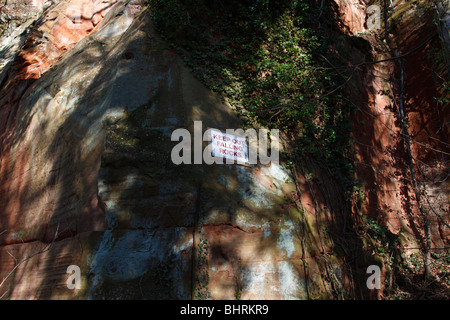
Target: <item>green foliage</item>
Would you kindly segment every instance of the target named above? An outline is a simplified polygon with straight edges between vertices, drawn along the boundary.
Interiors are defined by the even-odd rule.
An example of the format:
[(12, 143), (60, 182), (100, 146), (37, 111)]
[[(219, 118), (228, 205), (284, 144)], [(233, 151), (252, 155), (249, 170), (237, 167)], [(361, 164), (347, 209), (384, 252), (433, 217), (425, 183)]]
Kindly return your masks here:
[(417, 252), (410, 254), (409, 257), (405, 258), (404, 262), (405, 261), (404, 265), (405, 267), (403, 271), (406, 274), (417, 273), (421, 273), (425, 266), (423, 254), (420, 252)]
[(234, 296), (236, 300), (241, 300), (241, 296), (242, 292), (241, 288), (238, 285), (235, 290)]
[(209, 247), (207, 239), (205, 238), (205, 234), (202, 229), (200, 240), (198, 244), (197, 251), (197, 268), (195, 280), (194, 295), (194, 299), (204, 300), (210, 298), (209, 285), (209, 267), (207, 258), (208, 254)]
[(352, 193), (354, 196), (356, 200), (358, 200), (365, 201), (367, 198), (366, 192), (364, 190), (364, 184), (360, 182), (355, 180), (353, 187)]
[[(386, 299), (414, 299), (418, 291), (420, 295), (428, 294), (435, 297), (436, 292), (446, 288), (450, 288), (450, 257), (449, 250), (444, 250), (432, 253), (431, 267), (434, 273), (438, 278), (440, 283), (436, 288), (440, 290), (433, 291), (434, 289), (430, 287), (430, 283), (423, 282), (423, 272), (425, 268), (425, 260), (424, 253), (420, 251), (416, 251), (408, 255), (402, 251), (399, 236), (394, 234), (385, 226), (381, 225), (371, 218), (363, 217), (362, 225), (360, 227), (361, 230), (365, 230), (366, 252), (373, 252), (375, 255), (374, 259), (377, 261), (382, 261), (383, 266), (386, 270), (385, 286), (383, 294)], [(440, 284), (443, 288), (439, 289)], [(422, 291), (425, 287), (426, 290)]]
[(366, 222), (367, 232), (370, 237), (374, 240), (372, 244), (372, 250), (378, 254), (378, 255), (382, 256), (391, 252), (394, 248), (399, 246), (398, 237), (391, 232), (388, 228), (377, 223), (374, 219), (366, 218)]
[[(148, 0), (154, 23), (160, 34), (179, 55), (197, 78), (212, 90), (222, 94), (239, 114), (247, 126), (261, 126), (280, 129), (292, 142), (289, 152), (281, 152), (281, 159), (287, 169), (300, 165), (303, 159), (314, 159), (317, 164), (323, 167), (335, 181), (340, 182), (347, 199), (365, 200), (364, 186), (355, 180), (354, 175), (350, 117), (354, 106), (349, 100), (348, 80), (351, 70), (341, 63), (349, 60), (342, 57), (348, 47), (348, 38), (337, 31), (332, 10), (327, 2), (319, 9), (316, 2), (303, 0), (231, 0), (226, 2), (201, 0)], [(378, 224), (374, 220), (368, 219), (363, 222), (367, 237), (367, 249), (386, 260), (385, 267), (395, 267), (397, 239), (387, 228)], [(198, 249), (199, 276), (196, 281), (196, 298), (205, 299), (208, 295), (207, 241), (202, 237)], [(438, 102), (448, 103), (449, 86), (447, 81), (442, 87), (444, 94)], [(241, 287), (235, 289), (235, 298), (240, 299)], [(315, 179), (315, 173), (307, 173), (307, 180)], [(322, 18), (318, 24), (319, 11)], [(319, 185), (324, 182), (317, 178)]]
[(337, 61), (339, 54), (321, 29), (316, 28), (317, 12), (310, 1), (264, 0), (228, 1), (184, 0), (149, 0), (151, 13), (157, 29), (201, 81), (211, 89), (224, 95), (239, 114), (247, 126), (262, 126), (280, 129), (293, 139), (296, 147), (289, 160), (299, 161), (306, 156), (320, 159), (320, 163), (327, 166), (332, 176), (342, 183), (351, 195), (354, 182), (349, 150), (351, 143), (349, 136), (351, 129), (349, 118), (352, 107), (344, 98), (342, 86), (344, 77), (329, 65), (329, 61)]
[(447, 104), (450, 103), (450, 81), (446, 81), (442, 83), (440, 90), (442, 93), (443, 94), (439, 97), (436, 97), (434, 98), (436, 102), (443, 104)]
[(446, 66), (447, 61), (449, 61), (447, 55), (448, 55), (443, 48), (435, 49), (437, 48), (433, 48), (428, 50), (426, 58), (430, 61), (432, 68), (432, 75), (435, 81), (436, 88), (439, 96), (434, 97), (434, 101), (438, 103), (445, 104), (450, 103), (450, 82), (449, 77)]

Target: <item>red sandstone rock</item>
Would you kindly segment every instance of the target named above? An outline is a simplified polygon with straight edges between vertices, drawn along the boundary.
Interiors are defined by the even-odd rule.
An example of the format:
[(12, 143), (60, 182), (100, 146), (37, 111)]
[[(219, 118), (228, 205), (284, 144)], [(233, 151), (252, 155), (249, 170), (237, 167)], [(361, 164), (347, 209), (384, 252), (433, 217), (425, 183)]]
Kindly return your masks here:
[[(168, 147), (140, 135), (140, 128), (149, 127), (164, 136), (163, 126), (170, 131), (175, 127), (166, 118), (182, 121), (200, 116), (217, 125), (211, 114), (219, 114), (222, 123), (238, 126), (227, 106), (192, 78), (175, 53), (167, 48), (149, 27), (149, 20), (136, 17), (142, 6), (135, 3), (123, 9), (125, 22), (115, 16), (104, 26), (113, 37), (95, 35), (109, 11), (119, 9), (118, 1), (61, 0), (46, 13), (42, 23), (28, 37), (5, 82), (6, 89), (0, 95), (0, 272), (3, 278), (15, 267), (16, 259), (25, 259), (52, 244), (51, 249), (35, 256), (18, 266), (16, 273), (8, 279), (7, 298), (79, 298), (80, 292), (68, 291), (65, 285), (67, 265), (74, 264), (82, 266), (85, 289), (95, 298), (142, 297), (142, 284), (157, 298), (167, 298), (167, 289), (158, 286), (171, 271), (176, 275), (176, 298), (190, 298), (197, 244), (193, 242), (194, 214), (202, 222), (209, 248), (208, 257), (211, 294), (214, 299), (233, 299), (240, 289), (243, 299), (273, 299), (306, 298), (304, 282), (313, 280), (318, 290), (326, 286), (320, 277), (325, 267), (320, 261), (335, 249), (320, 228), (331, 221), (337, 226), (343, 221), (342, 200), (330, 179), (322, 189), (304, 172), (297, 177), (301, 192), (293, 191), (293, 184), (280, 180), (270, 167), (246, 168), (228, 172), (221, 168), (193, 172), (163, 168), (167, 161), (157, 150)], [(393, 103), (379, 92), (385, 87), (382, 79), (394, 71), (391, 63), (375, 64), (369, 71), (357, 73), (360, 81), (368, 85), (352, 97), (361, 110), (354, 120), (358, 179), (362, 180), (367, 201), (354, 204), (354, 216), (361, 212), (388, 226), (393, 233), (416, 228), (404, 206), (412, 191), (402, 189), (403, 183), (393, 166), (398, 140), (391, 135), (399, 135), (392, 110), (386, 108)], [(426, 108), (430, 119), (422, 119), (416, 109), (411, 110), (411, 123), (421, 145), (414, 145), (415, 155), (425, 162), (444, 166), (425, 145), (440, 148), (445, 147), (427, 134), (437, 130), (436, 114), (446, 114), (443, 109), (433, 109), (431, 91), (421, 90), (430, 78), (413, 78), (416, 66), (423, 63), (423, 54), (419, 50), (405, 67), (414, 84), (408, 87), (408, 100), (418, 108)], [(347, 30), (354, 34), (364, 31), (364, 1), (338, 1)], [(152, 93), (142, 105), (148, 104), (141, 123), (130, 125), (117, 110), (128, 110), (124, 116), (143, 106), (126, 105), (148, 93)], [(448, 185), (433, 184), (431, 195), (442, 212), (448, 212)], [(449, 233), (438, 220), (433, 220), (433, 246), (448, 245)], [(342, 261), (336, 258), (331, 265), (341, 273), (344, 285), (350, 283)], [(401, 49), (406, 52), (418, 44), (402, 33)], [(109, 114), (96, 115), (108, 99), (114, 100), (114, 110)], [(367, 58), (361, 51), (354, 49), (350, 62), (355, 65)], [(127, 19), (133, 20), (133, 29), (120, 42), (115, 36), (131, 25)], [(300, 231), (310, 228), (307, 248), (302, 248)], [(88, 37), (93, 39), (76, 54), (71, 49)], [(108, 126), (98, 119), (104, 116), (117, 124)], [(191, 182), (199, 177), (204, 179), (202, 189)], [(298, 211), (299, 202), (304, 210), (305, 226)], [(383, 54), (373, 51), (375, 60), (385, 58)], [(402, 32), (414, 32), (414, 26), (408, 25)], [(437, 165), (428, 174), (440, 175)], [(366, 97), (374, 105), (364, 105)], [(306, 275), (303, 262), (310, 266)], [(43, 0), (37, 0), (35, 5), (43, 5)], [(135, 155), (143, 153), (145, 161)], [(116, 66), (118, 71), (109, 75)]]

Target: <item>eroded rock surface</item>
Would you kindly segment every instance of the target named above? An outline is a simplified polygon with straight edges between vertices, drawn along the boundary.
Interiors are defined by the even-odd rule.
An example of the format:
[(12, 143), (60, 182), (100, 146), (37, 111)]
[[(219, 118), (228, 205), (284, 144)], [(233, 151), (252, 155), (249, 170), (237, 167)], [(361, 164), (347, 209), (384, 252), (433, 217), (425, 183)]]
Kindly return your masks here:
[[(138, 1), (97, 2), (63, 1), (51, 8), (27, 41), (35, 38), (38, 31), (44, 40), (39, 45), (22, 47), (19, 54), (23, 63), (11, 66), (21, 71), (6, 80), (7, 93), (2, 97), (2, 163), (1, 170), (2, 276), (15, 266), (8, 256), (10, 252), (20, 260), (36, 252), (42, 252), (18, 266), (1, 291), (10, 298), (62, 298), (66, 297), (187, 299), (197, 295), (206, 297), (232, 299), (238, 291), (242, 298), (306, 298), (305, 279), (301, 272), (303, 255), (296, 235), (299, 230), (299, 211), (292, 204), (291, 194), (295, 188), (289, 172), (276, 163), (269, 166), (204, 165), (176, 166), (171, 161), (171, 132), (177, 128), (192, 128), (194, 121), (202, 121), (204, 128), (238, 128), (242, 125), (227, 103), (200, 84), (154, 31), (149, 15)], [(65, 288), (67, 265), (79, 265), (82, 271), (83, 290), (74, 292)], [(197, 276), (201, 252), (196, 252), (199, 241), (208, 241), (209, 283), (204, 283)], [(67, 10), (71, 5), (82, 9), (82, 20), (74, 33)], [(36, 263), (41, 266), (29, 274), (29, 268)], [(198, 289), (208, 285), (208, 292)]]
[[(9, 1), (2, 14), (15, 12), (15, 28), (7, 27), (0, 40), (0, 81), (2, 88), (0, 96), (0, 276), (5, 279), (0, 288), (0, 296), (12, 299), (54, 299), (77, 298), (106, 299), (181, 299), (202, 298), (225, 299), (302, 299), (326, 297), (332, 285), (349, 283), (348, 275), (359, 270), (346, 271), (344, 253), (339, 254), (324, 226), (331, 221), (343, 220), (342, 200), (331, 182), (320, 188), (304, 175), (295, 176), (276, 161), (267, 166), (211, 165), (175, 165), (171, 160), (171, 133), (178, 128), (186, 128), (193, 134), (194, 121), (202, 121), (203, 128), (240, 128), (242, 124), (228, 103), (197, 81), (180, 58), (155, 31), (143, 0), (87, 0), (33, 1), (28, 12), (18, 1)], [(386, 126), (395, 126), (394, 116), (385, 109), (392, 103), (380, 92), (385, 89), (382, 79), (393, 67), (387, 63), (374, 66), (371, 74), (361, 72), (358, 76), (370, 85), (365, 97), (372, 102), (355, 121), (370, 123), (357, 132), (358, 175), (365, 183), (368, 200), (362, 209), (370, 215), (387, 217), (387, 224), (394, 233), (413, 228), (402, 213), (406, 196), (394, 191), (401, 187), (393, 167), (386, 165), (388, 147), (396, 144)], [(339, 1), (347, 31), (355, 34), (368, 31), (364, 25), (365, 1)], [(79, 290), (67, 289), (68, 265), (80, 266), (83, 287)], [(434, 225), (434, 245), (446, 245), (449, 236), (438, 221)], [(443, 184), (436, 184), (433, 193), (442, 205), (448, 195)], [(367, 59), (359, 48), (351, 52), (353, 64)], [(372, 58), (384, 58), (374, 50)]]

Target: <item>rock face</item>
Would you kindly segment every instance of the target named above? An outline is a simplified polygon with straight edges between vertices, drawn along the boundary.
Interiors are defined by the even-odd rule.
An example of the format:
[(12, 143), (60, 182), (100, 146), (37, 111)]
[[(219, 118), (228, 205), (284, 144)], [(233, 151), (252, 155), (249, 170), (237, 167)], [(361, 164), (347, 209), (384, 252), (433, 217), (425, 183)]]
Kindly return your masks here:
[[(2, 232), (1, 236), (2, 276), (14, 269), (1, 291), (10, 298), (65, 298), (69, 297), (183, 299), (194, 297), (233, 298), (238, 293), (243, 298), (307, 298), (302, 272), (302, 253), (297, 235), (300, 227), (298, 210), (292, 206), (291, 194), (295, 187), (287, 171), (275, 163), (269, 166), (204, 165), (176, 166), (171, 162), (171, 132), (177, 128), (192, 128), (194, 121), (202, 121), (204, 128), (239, 128), (241, 124), (228, 105), (198, 82), (183, 65), (178, 56), (168, 49), (154, 31), (148, 14), (138, 1), (120, 1), (116, 3), (71, 1), (59, 3), (50, 8), (26, 42), (35, 42), (38, 35), (44, 38), (42, 43), (23, 47), (18, 55), (20, 62), (9, 67), (20, 71), (13, 77), (5, 77), (7, 93), (2, 96), (1, 218)], [(66, 285), (68, 265), (79, 265), (82, 275), (82, 290), (70, 291)], [(65, 8), (72, 6), (82, 8), (82, 23), (72, 30)], [(200, 275), (202, 260), (207, 253), (209, 280)], [(208, 249), (198, 250), (198, 243), (207, 244)]]
[[(202, 121), (203, 128), (234, 129), (243, 125), (224, 99), (208, 90), (194, 78), (181, 59), (155, 32), (143, 0), (61, 0), (52, 2), (34, 1), (26, 16), (19, 14), (16, 30), (7, 26), (1, 39), (0, 76), (0, 242), (0, 297), (14, 299), (180, 299), (203, 298), (226, 299), (302, 299), (326, 297), (332, 285), (349, 283), (342, 256), (331, 254), (333, 247), (329, 234), (321, 230), (325, 222), (339, 218), (338, 210), (327, 208), (324, 192), (302, 175), (296, 176), (280, 164), (247, 166), (235, 165), (175, 165), (171, 160), (171, 151), (177, 142), (171, 140), (171, 133), (178, 128), (186, 128), (194, 135), (194, 121)], [(362, 169), (358, 171), (368, 184), (382, 183), (381, 191), (366, 190), (369, 196), (367, 211), (383, 209), (381, 203), (387, 203), (394, 212), (400, 211), (403, 205), (401, 196), (382, 191), (399, 185)], [(393, 142), (382, 126), (395, 121), (383, 108), (390, 103), (373, 89), (374, 108), (366, 111), (379, 115), (370, 136), (361, 133), (361, 142), (380, 145)], [(70, 290), (67, 285), (69, 265), (79, 266), (81, 271), (81, 289)], [(360, 162), (375, 168), (367, 159), (386, 159), (382, 149), (374, 155), (360, 147)], [(391, 230), (398, 232), (406, 218), (398, 218), (388, 214)], [(448, 230), (443, 233), (435, 232), (434, 244), (448, 244)], [(18, 1), (9, 1), (3, 12), (23, 12)], [(435, 196), (447, 198), (444, 185), (436, 185)], [(388, 64), (373, 69), (381, 74), (390, 70)], [(368, 79), (373, 86), (382, 85), (378, 77)], [(365, 12), (352, 9), (344, 12), (353, 16)], [(328, 274), (333, 281), (326, 282), (322, 274)], [(354, 27), (359, 32), (365, 26), (358, 24)], [(380, 169), (387, 175), (391, 167)], [(344, 8), (354, 8), (342, 1)]]
[[(391, 44), (399, 54), (407, 54), (403, 64), (406, 112), (412, 137), (411, 147), (418, 177), (422, 182), (423, 198), (430, 213), (430, 219), (434, 229), (432, 242), (435, 248), (444, 248), (448, 246), (449, 228), (445, 226), (449, 218), (448, 203), (448, 183), (445, 178), (448, 172), (448, 163), (445, 159), (448, 152), (448, 128), (442, 125), (446, 120), (448, 106), (435, 101), (440, 94), (436, 89), (433, 76), (427, 71), (432, 69), (432, 60), (428, 56), (430, 51), (442, 48), (435, 26), (428, 22), (433, 21), (433, 16), (418, 5), (402, 1), (393, 1), (392, 19), (396, 25), (389, 37)], [(403, 147), (404, 141), (398, 117), (398, 95), (394, 100), (390, 94), (400, 86), (398, 66), (394, 60), (374, 65), (360, 77), (361, 81), (369, 84), (363, 94), (367, 95), (368, 105), (361, 104), (356, 120), (357, 124), (364, 123), (363, 128), (355, 130), (359, 161), (357, 168), (359, 179), (364, 182), (368, 200), (364, 209), (368, 215), (383, 220), (393, 233), (405, 232), (411, 242), (406, 245), (416, 249), (421, 245), (413, 242), (413, 238), (420, 238), (420, 219), (409, 178), (405, 179), (405, 174), (409, 176)], [(374, 61), (389, 58), (395, 54), (390, 51), (387, 41), (383, 40), (382, 47), (373, 46), (372, 53)], [(360, 35), (371, 43), (378, 43), (373, 37), (374, 33), (358, 24), (349, 23), (349, 32)], [(349, 17), (342, 19), (350, 22), (358, 10), (353, 9)], [(394, 90), (386, 80), (393, 76), (395, 83)], [(358, 11), (361, 18), (366, 14), (363, 7)], [(349, 7), (348, 3), (343, 7)]]

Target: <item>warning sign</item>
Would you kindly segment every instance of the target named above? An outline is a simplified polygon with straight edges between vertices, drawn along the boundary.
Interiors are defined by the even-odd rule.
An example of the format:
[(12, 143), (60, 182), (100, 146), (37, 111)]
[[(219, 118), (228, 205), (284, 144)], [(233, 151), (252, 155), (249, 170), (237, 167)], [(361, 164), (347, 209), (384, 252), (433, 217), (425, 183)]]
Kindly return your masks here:
[(246, 139), (244, 137), (228, 134), (223, 133), (217, 130), (211, 130), (212, 146), (212, 157), (220, 157), (230, 159), (244, 163), (248, 163), (248, 148)]

